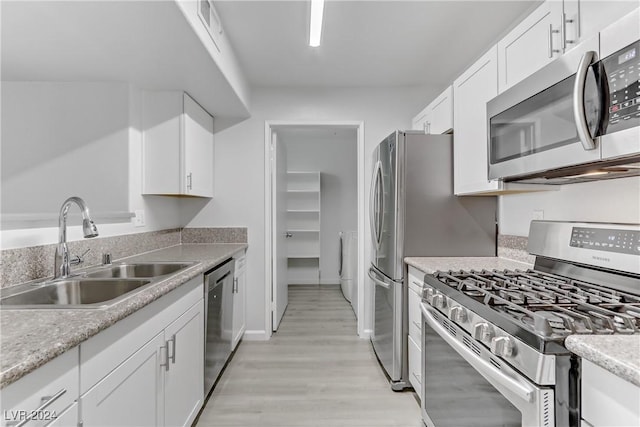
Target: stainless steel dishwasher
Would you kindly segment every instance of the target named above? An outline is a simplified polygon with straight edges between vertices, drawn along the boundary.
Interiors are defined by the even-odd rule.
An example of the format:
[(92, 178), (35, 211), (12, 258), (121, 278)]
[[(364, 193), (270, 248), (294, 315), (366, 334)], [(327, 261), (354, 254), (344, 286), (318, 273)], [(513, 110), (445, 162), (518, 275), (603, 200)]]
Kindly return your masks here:
[(204, 293), (205, 307), (205, 338), (204, 395), (208, 395), (220, 374), (232, 351), (233, 288), (235, 260), (231, 258), (205, 274), (205, 289)]

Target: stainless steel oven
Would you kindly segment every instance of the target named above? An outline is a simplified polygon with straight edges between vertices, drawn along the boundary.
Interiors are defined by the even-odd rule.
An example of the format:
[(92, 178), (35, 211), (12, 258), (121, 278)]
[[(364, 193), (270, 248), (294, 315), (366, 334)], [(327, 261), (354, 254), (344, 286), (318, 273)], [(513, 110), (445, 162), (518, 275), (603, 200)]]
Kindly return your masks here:
[(566, 177), (607, 172), (611, 175), (599, 177), (606, 178), (637, 175), (640, 170), (637, 164), (640, 160), (640, 11), (636, 10), (597, 35), (583, 42), (553, 62), (487, 103), (489, 170), (490, 179), (552, 183), (567, 183)]
[(424, 422), (430, 427), (492, 427), (499, 426), (518, 427), (522, 426), (539, 427), (554, 426), (554, 385), (540, 386), (530, 381), (516, 370), (493, 355), (488, 349), (475, 343), (469, 335), (428, 304), (421, 304), (423, 314), (422, 337), (423, 342), (422, 399), (422, 414)]
[(537, 258), (532, 269), (438, 271), (424, 276), (422, 311), (422, 378), (421, 403), (423, 420), (428, 427), (524, 426), (529, 427), (578, 427), (580, 423), (580, 359), (564, 347), (565, 338), (574, 334), (640, 334), (640, 225), (541, 221), (532, 221), (527, 249)]

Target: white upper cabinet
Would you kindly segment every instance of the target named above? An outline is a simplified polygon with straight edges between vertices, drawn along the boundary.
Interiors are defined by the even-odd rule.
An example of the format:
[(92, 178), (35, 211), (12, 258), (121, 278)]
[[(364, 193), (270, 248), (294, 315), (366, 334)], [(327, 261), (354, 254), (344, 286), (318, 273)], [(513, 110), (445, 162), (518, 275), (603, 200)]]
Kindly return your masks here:
[(430, 134), (441, 134), (449, 132), (453, 129), (453, 89), (450, 85), (424, 109), (412, 119), (412, 130), (420, 130)]
[(596, 34), (605, 27), (639, 6), (638, 1), (601, 0), (548, 0), (529, 15), (498, 43), (499, 84), (498, 88), (500, 93), (507, 89), (573, 48), (582, 41)]
[(535, 71), (541, 68), (562, 54), (561, 28), (562, 24), (562, 0), (548, 0), (537, 8), (501, 40), (497, 43), (498, 51), (498, 61), (499, 77), (498, 90), (502, 92), (522, 80)]
[(498, 94), (498, 78), (497, 47), (495, 46), (455, 80), (453, 85), (454, 99), (454, 194), (459, 195), (499, 190), (498, 181), (488, 181), (487, 156), (487, 128), (486, 103)]
[(182, 92), (144, 92), (143, 100), (143, 194), (168, 195), (183, 195), (205, 197), (213, 197), (213, 164), (214, 160), (213, 119), (205, 110), (188, 95)]
[(564, 0), (564, 37), (566, 44), (566, 50), (569, 50), (580, 42), (596, 34), (605, 27), (640, 6), (640, 2), (636, 1), (600, 0)]

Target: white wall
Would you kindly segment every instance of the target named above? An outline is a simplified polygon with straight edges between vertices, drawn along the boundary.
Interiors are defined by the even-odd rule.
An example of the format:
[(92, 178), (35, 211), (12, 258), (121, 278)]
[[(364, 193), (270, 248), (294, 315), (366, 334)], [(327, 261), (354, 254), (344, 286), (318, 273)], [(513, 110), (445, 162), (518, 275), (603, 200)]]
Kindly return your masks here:
[(321, 171), (321, 212), (320, 241), (321, 245), (320, 258), (321, 284), (340, 284), (338, 272), (339, 264), (339, 249), (338, 232), (343, 231), (357, 231), (357, 137), (355, 129), (341, 129), (335, 131), (323, 130), (321, 135), (306, 135), (298, 133), (290, 135), (284, 131), (279, 132), (280, 142), (284, 142), (287, 150), (287, 166), (289, 171)]
[[(101, 237), (144, 232), (182, 226), (185, 222), (178, 198), (155, 196), (141, 196), (142, 184), (141, 173), (142, 147), (140, 90), (120, 83), (16, 83), (12, 99), (37, 90), (51, 102), (68, 93), (70, 102), (60, 103), (57, 112), (57, 135), (72, 135), (74, 131), (84, 129), (79, 138), (91, 145), (96, 142), (101, 149), (90, 150), (83, 146), (71, 152), (57, 151), (51, 147), (65, 147), (65, 141), (49, 140), (32, 141), (28, 152), (35, 154), (40, 150), (49, 153), (48, 158), (41, 159), (36, 172), (41, 175), (32, 179), (50, 182), (64, 191), (53, 199), (53, 208), (43, 206), (43, 211), (57, 213), (65, 197), (76, 195), (70, 181), (84, 180), (93, 192), (86, 200), (91, 211), (98, 212), (100, 206), (108, 206), (107, 201), (116, 196), (124, 200), (124, 211), (145, 210), (145, 227), (134, 227), (130, 221), (120, 222), (96, 221)], [(1, 248), (6, 249), (54, 243), (58, 240), (58, 227), (54, 225), (41, 228), (27, 228), (1, 231)], [(69, 220), (68, 241), (82, 239), (80, 222), (77, 218)], [(31, 124), (35, 135), (45, 135), (51, 123), (38, 121)], [(46, 199), (49, 191), (46, 186), (32, 185), (32, 197)], [(92, 106), (90, 121), (80, 124), (77, 113), (84, 106)], [(20, 152), (6, 150), (3, 140), (2, 151), (3, 163), (11, 163)], [(104, 171), (109, 178), (107, 182), (97, 180), (93, 170)], [(70, 163), (61, 164), (56, 156), (58, 152), (69, 156)], [(118, 194), (111, 194), (110, 183), (111, 178), (115, 183), (124, 180), (125, 186), (113, 184)], [(3, 82), (2, 94), (3, 110), (9, 98), (5, 98), (5, 88), (10, 84)], [(63, 173), (53, 173), (49, 170), (54, 166), (64, 168)], [(72, 207), (69, 213), (76, 212), (78, 208)], [(111, 146), (116, 154), (108, 152)], [(100, 107), (96, 101), (104, 100)], [(6, 185), (13, 185), (10, 180)]]
[[(265, 219), (264, 168), (265, 120), (303, 121), (364, 121), (365, 156), (365, 190), (368, 198), (371, 153), (379, 141), (397, 128), (409, 128), (411, 118), (427, 104), (443, 88), (400, 87), (392, 88), (327, 89), (323, 88), (270, 88), (256, 89), (252, 94), (252, 118), (216, 134), (215, 175), (215, 195), (212, 201), (188, 223), (187, 227), (230, 226), (247, 226), (249, 243), (248, 262), (247, 338), (263, 337), (268, 327), (265, 323)], [(366, 294), (365, 323), (369, 330), (371, 323), (371, 294)], [(367, 243), (366, 254), (370, 254), (370, 235), (364, 237)]]
[(640, 177), (636, 177), (586, 183), (564, 185), (557, 191), (499, 196), (499, 234), (523, 236), (528, 236), (530, 222), (533, 218), (534, 211), (543, 211), (544, 220), (634, 223), (640, 223)]

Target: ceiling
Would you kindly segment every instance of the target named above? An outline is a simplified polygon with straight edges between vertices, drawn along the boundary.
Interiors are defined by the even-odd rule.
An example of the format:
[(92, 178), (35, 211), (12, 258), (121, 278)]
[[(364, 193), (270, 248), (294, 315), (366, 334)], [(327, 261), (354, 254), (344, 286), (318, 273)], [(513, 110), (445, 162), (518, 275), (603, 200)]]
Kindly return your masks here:
[(488, 1), (326, 1), (321, 46), (315, 49), (308, 46), (308, 34), (310, 2), (302, 0), (286, 1), (228, 1), (215, 1), (223, 26), (251, 86), (365, 87), (370, 86), (443, 85), (449, 83), (541, 1), (516, 0)]

